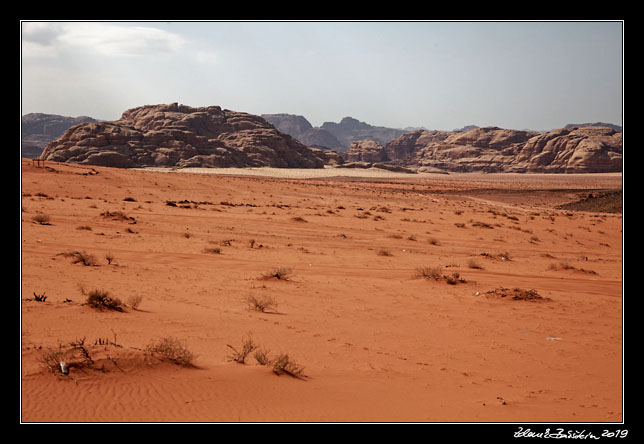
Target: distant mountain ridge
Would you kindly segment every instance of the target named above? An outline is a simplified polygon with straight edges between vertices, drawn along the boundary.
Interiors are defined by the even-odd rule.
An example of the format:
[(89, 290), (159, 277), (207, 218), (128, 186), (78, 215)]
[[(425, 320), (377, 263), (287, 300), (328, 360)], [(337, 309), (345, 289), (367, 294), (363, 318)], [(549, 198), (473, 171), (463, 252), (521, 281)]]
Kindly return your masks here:
[(21, 144), (22, 156), (30, 158), (38, 157), (47, 144), (59, 137), (69, 128), (78, 124), (90, 122), (96, 122), (97, 120), (88, 116), (71, 117), (53, 114), (37, 113), (30, 113), (22, 116), (21, 121)]
[(313, 127), (304, 116), (290, 114), (265, 114), (260, 115), (271, 123), (279, 130), (285, 132), (306, 145), (331, 149), (343, 153), (347, 152), (353, 142), (366, 139), (373, 140), (383, 145), (409, 131), (401, 129), (374, 126), (351, 117), (344, 117), (339, 123), (333, 122), (325, 122), (319, 127)]

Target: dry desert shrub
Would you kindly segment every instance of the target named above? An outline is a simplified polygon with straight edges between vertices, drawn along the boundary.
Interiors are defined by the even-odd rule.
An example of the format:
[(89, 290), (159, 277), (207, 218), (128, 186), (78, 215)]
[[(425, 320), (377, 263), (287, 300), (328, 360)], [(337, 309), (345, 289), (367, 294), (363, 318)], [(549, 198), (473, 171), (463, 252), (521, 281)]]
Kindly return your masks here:
[(34, 299), (35, 301), (40, 302), (45, 302), (47, 298), (45, 292), (39, 295), (34, 292), (33, 291)]
[(443, 275), (441, 266), (436, 266), (434, 267), (417, 267), (417, 268), (413, 277), (416, 278), (429, 279), (433, 279), (437, 281), (443, 280), (449, 284), (454, 285), (458, 283), (463, 283), (466, 281), (460, 277), (459, 273), (453, 273), (450, 275)]
[(474, 221), (476, 222), (472, 222), (472, 226), (481, 228), (485, 228), (492, 229), (493, 227), (493, 226), (485, 222), (479, 221)]
[(167, 359), (179, 365), (190, 367), (194, 366), (193, 362), (196, 357), (196, 355), (187, 348), (183, 342), (178, 339), (168, 336), (170, 337), (164, 337), (150, 343), (146, 348), (147, 351), (151, 353), (160, 355), (165, 359)]
[(279, 267), (262, 275), (259, 279), (266, 280), (272, 279), (283, 280), (288, 281), (292, 273), (292, 269), (284, 267)]
[(560, 262), (557, 264), (551, 264), (548, 266), (548, 270), (554, 271), (558, 271), (562, 270), (567, 271), (571, 271), (584, 273), (591, 274), (596, 274), (598, 273), (592, 270), (587, 270), (582, 268), (578, 268), (574, 266), (573, 266), (566, 262)]
[(40, 362), (46, 366), (53, 374), (60, 374), (68, 375), (71, 368), (86, 368), (94, 365), (94, 361), (88, 349), (85, 345), (85, 338), (82, 338), (65, 345), (60, 342), (57, 348), (49, 347), (43, 350), (40, 357)]
[(107, 291), (95, 289), (88, 292), (82, 291), (83, 294), (87, 297), (86, 302), (90, 307), (103, 311), (101, 310), (105, 309), (119, 311), (123, 311), (123, 303), (117, 298), (111, 296)]
[(297, 216), (290, 219), (293, 221), (298, 222), (307, 222), (307, 220), (299, 216)]
[(477, 261), (473, 259), (469, 259), (467, 264), (468, 268), (475, 269), (483, 269), (483, 268)]
[(415, 278), (432, 279), (439, 280), (442, 276), (442, 268), (439, 266), (434, 267), (420, 266), (422, 267), (417, 267), (414, 276)]
[(74, 252), (61, 253), (59, 254), (65, 257), (72, 257), (72, 264), (76, 264), (79, 263), (85, 266), (96, 266), (98, 263), (96, 257), (84, 251), (72, 251)]
[(511, 289), (502, 287), (500, 287), (485, 293), (487, 297), (507, 298), (509, 300), (537, 301), (549, 301), (549, 298), (545, 298), (539, 295), (537, 291), (533, 289), (527, 290), (519, 288), (515, 288)]
[(226, 345), (233, 350), (233, 354), (229, 358), (231, 360), (244, 365), (246, 359), (249, 354), (258, 349), (258, 345), (253, 341), (251, 333), (244, 339), (242, 339), (242, 345), (241, 350), (238, 350), (229, 344)]
[(32, 217), (32, 221), (41, 225), (50, 225), (50, 216), (42, 213), (38, 213)]
[(107, 261), (109, 266), (112, 262), (113, 262), (115, 258), (113, 254), (110, 252), (109, 252), (104, 255), (104, 257)]
[(99, 214), (105, 218), (116, 220), (128, 220), (135, 221), (134, 217), (130, 217), (121, 211), (105, 211)]
[(381, 249), (376, 253), (380, 256), (384, 256), (389, 257), (394, 255), (389, 251), (385, 249)]
[(255, 351), (254, 356), (257, 361), (260, 365), (269, 365), (273, 362), (272, 361), (269, 357), (269, 351), (263, 348)]
[(251, 295), (247, 299), (250, 308), (254, 310), (259, 311), (263, 313), (268, 310), (275, 311), (277, 307), (277, 303), (272, 296), (268, 296), (258, 297)]
[(295, 363), (294, 361), (289, 358), (288, 354), (282, 353), (277, 357), (273, 363), (273, 372), (278, 375), (285, 374), (293, 377), (300, 378), (304, 377), (303, 373), (304, 368)]
[(133, 295), (128, 298), (127, 305), (133, 309), (137, 311), (143, 299), (143, 297), (139, 295)]

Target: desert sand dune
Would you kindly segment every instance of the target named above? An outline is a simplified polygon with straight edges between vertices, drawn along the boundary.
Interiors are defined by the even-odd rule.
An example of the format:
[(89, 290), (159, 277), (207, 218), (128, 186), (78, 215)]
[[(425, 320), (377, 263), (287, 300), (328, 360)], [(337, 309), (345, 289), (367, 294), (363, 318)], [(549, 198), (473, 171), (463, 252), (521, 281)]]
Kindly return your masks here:
[[(297, 176), (295, 171), (282, 170), (277, 178), (269, 171), (146, 171), (49, 163), (43, 168), (22, 159), (21, 285), (22, 371), (22, 422), (622, 422), (622, 347), (622, 214), (556, 209), (557, 205), (577, 200), (583, 192), (622, 189), (622, 174), (554, 175), (473, 174), (375, 174), (321, 170), (326, 176)], [(251, 352), (241, 364), (230, 359), (249, 337), (274, 361), (284, 353), (301, 373), (275, 373), (271, 363), (262, 366)], [(188, 364), (151, 350), (150, 345), (163, 338), (173, 338), (192, 354)], [(86, 302), (93, 290), (103, 291), (123, 302), (119, 310), (93, 308)], [(499, 288), (533, 290), (538, 298), (523, 300), (500, 296)], [(250, 297), (273, 300), (275, 306), (263, 312), (248, 305)], [(70, 366), (66, 375), (55, 366), (62, 355)]]

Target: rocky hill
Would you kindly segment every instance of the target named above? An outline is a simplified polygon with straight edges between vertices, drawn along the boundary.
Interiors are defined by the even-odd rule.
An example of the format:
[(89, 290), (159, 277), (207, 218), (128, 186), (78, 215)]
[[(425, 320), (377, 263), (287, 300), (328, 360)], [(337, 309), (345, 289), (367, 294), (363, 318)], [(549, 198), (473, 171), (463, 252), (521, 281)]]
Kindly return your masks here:
[[(444, 171), (463, 172), (479, 171), (492, 172), (588, 173), (593, 172), (615, 172), (622, 171), (622, 133), (611, 128), (589, 126), (580, 128), (560, 129), (544, 133), (503, 129), (496, 127), (475, 128), (465, 132), (452, 132), (419, 130), (405, 134), (393, 140), (384, 146), (387, 160), (400, 165), (437, 168)], [(354, 156), (359, 155), (354, 149)]]
[(262, 114), (261, 117), (265, 119), (279, 130), (288, 134), (307, 146), (330, 149), (342, 152), (346, 150), (334, 135), (324, 129), (313, 127), (305, 117), (299, 115), (285, 114)]
[(59, 137), (70, 127), (82, 123), (97, 121), (89, 116), (70, 117), (52, 114), (36, 113), (29, 113), (21, 117), (21, 148), (23, 157), (34, 158), (39, 156), (48, 143)]
[(331, 149), (340, 152), (347, 152), (353, 142), (364, 140), (374, 140), (382, 145), (409, 131), (398, 129), (374, 126), (350, 117), (343, 118), (339, 123), (325, 121), (321, 127), (313, 127), (304, 116), (285, 114), (263, 114), (262, 116), (279, 130), (290, 135), (306, 145)]
[(118, 167), (244, 167), (321, 168), (328, 160), (327, 154), (307, 147), (287, 134), (279, 131), (263, 118), (251, 114), (223, 109), (217, 106), (195, 108), (175, 103), (167, 105), (147, 105), (125, 111), (119, 120), (108, 122), (90, 122), (71, 127), (59, 138), (49, 143), (41, 155), (46, 160)]
[(399, 129), (375, 126), (357, 120), (351, 117), (345, 117), (339, 123), (331, 122), (324, 122), (320, 128), (327, 131), (335, 136), (339, 141), (343, 151), (347, 151), (354, 141), (364, 140), (368, 139), (376, 141), (382, 145), (386, 144), (395, 138), (405, 134), (407, 131)]

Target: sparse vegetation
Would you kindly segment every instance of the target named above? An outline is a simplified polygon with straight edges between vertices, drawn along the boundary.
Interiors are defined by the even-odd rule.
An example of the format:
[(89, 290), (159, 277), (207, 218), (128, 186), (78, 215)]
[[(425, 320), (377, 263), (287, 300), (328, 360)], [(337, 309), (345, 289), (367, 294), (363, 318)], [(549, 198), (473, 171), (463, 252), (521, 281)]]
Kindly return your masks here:
[(501, 287), (494, 290), (489, 291), (485, 293), (487, 297), (507, 298), (513, 300), (536, 301), (549, 301), (549, 298), (545, 298), (539, 295), (537, 291), (533, 289), (527, 290), (519, 288), (514, 288), (512, 289)]
[(252, 295), (247, 298), (248, 305), (252, 309), (263, 313), (267, 311), (267, 310), (274, 311), (277, 309), (277, 303), (273, 297), (268, 295), (259, 297)]
[(492, 225), (485, 222), (479, 221), (474, 221), (473, 223), (472, 221), (472, 226), (482, 228), (492, 229), (493, 227)]
[(262, 275), (259, 279), (266, 280), (272, 279), (283, 280), (287, 281), (290, 280), (290, 276), (292, 273), (292, 269), (284, 267), (279, 267), (275, 269)]
[(233, 354), (229, 358), (231, 360), (241, 364), (245, 364), (245, 361), (248, 355), (257, 349), (258, 349), (258, 345), (254, 342), (251, 335), (249, 334), (246, 339), (242, 339), (242, 345), (241, 350), (238, 350), (231, 345), (227, 344), (228, 347), (233, 350)]
[(307, 220), (299, 216), (297, 216), (290, 219), (293, 221), (298, 222), (307, 222)]
[(416, 278), (430, 279), (439, 280), (442, 275), (442, 268), (437, 266), (438, 267), (431, 267), (421, 266), (416, 269), (414, 276)]
[(304, 368), (295, 363), (294, 361), (289, 358), (288, 354), (282, 353), (277, 357), (273, 363), (273, 372), (278, 375), (286, 374), (293, 377), (298, 378), (303, 378), (303, 372)]
[(109, 266), (113, 262), (115, 258), (113, 254), (110, 252), (109, 252), (105, 254), (104, 258), (107, 260)]
[(458, 283), (463, 283), (466, 281), (460, 277), (459, 273), (455, 272), (450, 275), (444, 275), (442, 272), (442, 267), (438, 266), (433, 267), (418, 267), (415, 272), (413, 278), (432, 279), (437, 281), (444, 280), (449, 284), (454, 285)]
[(128, 306), (135, 310), (137, 310), (141, 303), (143, 299), (144, 298), (140, 295), (133, 295), (128, 298), (127, 303)]
[(173, 337), (164, 337), (152, 342), (147, 346), (146, 350), (151, 353), (161, 355), (162, 357), (182, 366), (192, 367), (194, 366), (193, 362), (196, 357), (196, 355), (187, 348), (183, 342)]
[(254, 354), (254, 356), (257, 362), (261, 365), (269, 365), (273, 362), (272, 361), (269, 357), (269, 351), (265, 349), (261, 348), (263, 349), (257, 349)]
[(382, 256), (389, 257), (394, 255), (389, 251), (385, 249), (381, 249), (376, 253), (380, 256)]
[(483, 268), (477, 261), (473, 259), (469, 259), (467, 264), (468, 268), (475, 269), (483, 269)]
[(98, 262), (95, 256), (84, 251), (73, 251), (75, 252), (62, 253), (63, 256), (72, 258), (72, 264), (76, 264), (80, 263), (84, 266), (97, 266)]
[(551, 264), (548, 266), (548, 270), (555, 271), (561, 271), (559, 270), (579, 272), (590, 274), (597, 274), (594, 270), (587, 270), (582, 268), (578, 268), (566, 262), (560, 262), (555, 264)]
[(50, 216), (42, 213), (38, 213), (32, 217), (32, 221), (41, 225), (51, 225), (50, 222)]
[(99, 214), (105, 218), (116, 220), (128, 220), (135, 221), (134, 217), (130, 217), (121, 211), (105, 211)]
[(110, 310), (119, 311), (123, 311), (123, 303), (117, 298), (111, 296), (107, 291), (95, 289), (88, 292), (82, 291), (83, 294), (87, 297), (86, 302), (90, 307), (100, 310), (106, 309)]
[(45, 292), (39, 295), (34, 292), (33, 291), (34, 299), (35, 301), (40, 302), (45, 302), (47, 298)]

